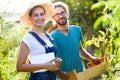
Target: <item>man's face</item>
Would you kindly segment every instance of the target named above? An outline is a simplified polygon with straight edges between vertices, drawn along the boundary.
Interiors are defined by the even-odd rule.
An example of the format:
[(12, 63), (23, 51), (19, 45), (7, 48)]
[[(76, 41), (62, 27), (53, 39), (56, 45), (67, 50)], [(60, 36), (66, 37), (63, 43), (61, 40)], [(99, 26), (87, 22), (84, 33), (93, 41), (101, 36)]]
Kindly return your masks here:
[(56, 7), (55, 10), (55, 16), (54, 14), (53, 18), (56, 22), (58, 25), (63, 26), (67, 23), (67, 16), (68, 16), (65, 10), (61, 7)]

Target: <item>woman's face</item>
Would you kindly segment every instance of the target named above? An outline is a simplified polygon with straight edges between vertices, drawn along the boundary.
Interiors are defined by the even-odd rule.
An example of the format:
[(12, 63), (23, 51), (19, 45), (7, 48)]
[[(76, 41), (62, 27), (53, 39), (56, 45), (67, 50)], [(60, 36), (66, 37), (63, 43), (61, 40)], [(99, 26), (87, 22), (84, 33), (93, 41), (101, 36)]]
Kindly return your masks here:
[(38, 27), (40, 27), (44, 25), (45, 21), (45, 12), (43, 8), (41, 7), (37, 7), (32, 10), (32, 15), (30, 17), (31, 23), (32, 21), (33, 26)]

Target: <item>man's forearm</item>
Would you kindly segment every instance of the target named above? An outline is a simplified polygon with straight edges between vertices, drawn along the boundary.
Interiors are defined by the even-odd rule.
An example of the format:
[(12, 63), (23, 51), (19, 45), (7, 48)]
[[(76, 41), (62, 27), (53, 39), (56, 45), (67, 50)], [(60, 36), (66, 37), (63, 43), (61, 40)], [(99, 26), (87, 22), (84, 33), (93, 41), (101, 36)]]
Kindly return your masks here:
[(90, 53), (88, 53), (82, 46), (80, 49), (81, 52), (81, 56), (89, 61), (91, 61), (93, 57)]

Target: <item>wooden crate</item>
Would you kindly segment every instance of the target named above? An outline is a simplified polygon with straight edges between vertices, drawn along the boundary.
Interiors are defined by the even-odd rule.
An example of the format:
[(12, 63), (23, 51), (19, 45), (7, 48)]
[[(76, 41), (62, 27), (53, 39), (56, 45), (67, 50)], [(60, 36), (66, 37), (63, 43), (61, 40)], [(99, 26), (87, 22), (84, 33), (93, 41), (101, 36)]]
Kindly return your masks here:
[(108, 67), (108, 62), (103, 62), (93, 67), (89, 68), (82, 72), (76, 73), (76, 72), (74, 69), (72, 72), (68, 73), (69, 79), (70, 80), (89, 80), (94, 78), (100, 75), (106, 71), (107, 71)]

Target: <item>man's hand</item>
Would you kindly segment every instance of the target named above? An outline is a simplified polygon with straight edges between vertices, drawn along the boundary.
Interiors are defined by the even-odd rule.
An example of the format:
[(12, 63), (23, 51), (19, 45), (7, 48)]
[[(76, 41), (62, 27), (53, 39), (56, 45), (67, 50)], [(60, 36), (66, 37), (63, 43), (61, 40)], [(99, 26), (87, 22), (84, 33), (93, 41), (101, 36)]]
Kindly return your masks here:
[(70, 78), (67, 76), (67, 72), (64, 72), (60, 70), (57, 70), (57, 72), (60, 78), (60, 80), (68, 80)]
[(104, 58), (93, 57), (91, 61), (95, 64), (97, 64), (95, 65), (99, 64), (104, 61)]
[(94, 58), (92, 62), (88, 63), (87, 66), (89, 68), (97, 65), (101, 63), (102, 62), (104, 62), (104, 58)]

